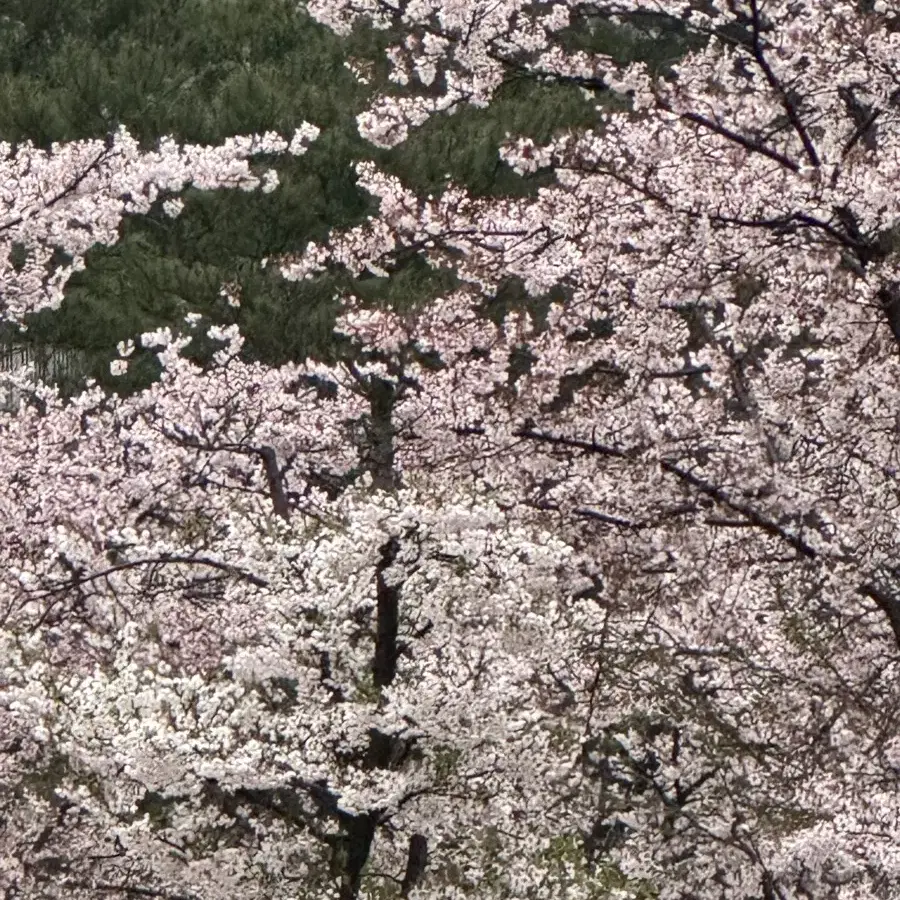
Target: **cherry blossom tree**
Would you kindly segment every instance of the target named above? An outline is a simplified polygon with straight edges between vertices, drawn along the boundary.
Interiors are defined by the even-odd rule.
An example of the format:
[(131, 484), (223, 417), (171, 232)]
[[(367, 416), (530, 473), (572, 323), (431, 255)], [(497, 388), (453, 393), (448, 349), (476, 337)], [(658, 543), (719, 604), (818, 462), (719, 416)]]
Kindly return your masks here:
[[(9, 438), (33, 449), (4, 498), (16, 536), (5, 544), (5, 664), (9, 861), (5, 884), (34, 895), (93, 896), (99, 891), (177, 896), (229, 896), (240, 890), (256, 896), (358, 896), (366, 863), (373, 879), (393, 881), (407, 893), (421, 877), (429, 842), (432, 868), (461, 895), (487, 878), (506, 881), (500, 858), (484, 848), (504, 832), (507, 857), (547, 854), (547, 835), (530, 831), (539, 818), (568, 819), (572, 810), (530, 790), (537, 782), (564, 797), (573, 740), (561, 729), (566, 715), (551, 713), (571, 668), (584, 669), (580, 644), (601, 625), (593, 606), (561, 604), (584, 581), (572, 548), (554, 534), (509, 522), (496, 502), (459, 489), (432, 494), (425, 483), (372, 493), (371, 471), (342, 486), (354, 467), (366, 468), (344, 431), (365, 419), (370, 404), (352, 381), (323, 396), (322, 373), (301, 366), (272, 372), (238, 361), (239, 338), (217, 333), (225, 344), (214, 371), (205, 373), (179, 355), (186, 337), (160, 350), (167, 369), (156, 388), (119, 404), (93, 390), (65, 405), (50, 394), (9, 422)], [(352, 377), (364, 381), (373, 375), (359, 364)], [(144, 342), (166, 344), (170, 335), (152, 334)]]
[(271, 190), (278, 184), (274, 169), (255, 175), (248, 160), (257, 155), (289, 152), (299, 156), (319, 133), (315, 126), (303, 122), (290, 141), (274, 133), (236, 137), (218, 147), (180, 146), (169, 138), (161, 141), (156, 151), (144, 152), (123, 127), (103, 140), (79, 141), (41, 151), (28, 143), (16, 147), (0, 142), (0, 258), (2, 285), (0, 312), (4, 321), (20, 321), (28, 314), (61, 304), (65, 285), (72, 273), (83, 268), (85, 251), (98, 244), (114, 244), (118, 239), (118, 227), (124, 215), (147, 212), (158, 197), (169, 214), (178, 215), (180, 201), (173, 196), (189, 185), (206, 190), (224, 187)]
[[(899, 634), (895, 574), (893, 370), (897, 351), (894, 155), (897, 21), (884, 4), (716, 3), (330, 5), (317, 13), (338, 28), (367, 15), (383, 28), (402, 22), (410, 36), (390, 56), (398, 83), (414, 86), (413, 96), (382, 97), (359, 127), (388, 144), (425, 118), (463, 102), (486, 103), (508, 72), (573, 82), (598, 96), (598, 127), (542, 147), (512, 138), (502, 156), (522, 174), (551, 168), (558, 182), (531, 201), (474, 201), (457, 190), (424, 200), (368, 166), (360, 175), (382, 202), (381, 218), (289, 263), (287, 275), (301, 277), (330, 262), (383, 271), (412, 246), (440, 265), (451, 265), (474, 293), (488, 296), (512, 276), (536, 296), (562, 286), (566, 302), (550, 306), (542, 323), (507, 323), (504, 349), (445, 372), (447, 396), (463, 398), (442, 429), (478, 442), (488, 482), (507, 485), (535, 508), (594, 524), (609, 603), (641, 624), (619, 634), (626, 659), (644, 645), (643, 664), (629, 677), (606, 661), (608, 712), (592, 714), (601, 815), (588, 842), (612, 849), (627, 871), (655, 882), (664, 896), (863, 896), (890, 891), (896, 875), (886, 855), (898, 828), (889, 735), (865, 717), (891, 722)], [(586, 53), (566, 53), (564, 28), (605, 21), (691, 30), (698, 46), (663, 77)], [(414, 397), (410, 419), (426, 447), (439, 446), (440, 427), (423, 435), (421, 397)], [(497, 364), (517, 351), (528, 372), (503, 378)], [(651, 698), (627, 714), (641, 685), (652, 685)], [(628, 110), (610, 111), (609, 94), (628, 97)], [(686, 760), (686, 740), (701, 753)]]
[[(560, 80), (597, 95), (597, 127), (539, 146), (511, 135), (500, 158), (522, 174), (550, 170), (556, 181), (527, 198), (474, 198), (457, 188), (424, 198), (367, 162), (358, 180), (381, 203), (377, 217), (279, 262), (286, 278), (313, 278), (329, 267), (386, 278), (413, 253), (455, 273), (457, 289), (416, 312), (369, 309), (349, 295), (337, 327), (348, 349), (341, 362), (268, 368), (244, 360), (236, 328), (207, 330), (220, 349), (205, 369), (185, 358), (200, 321), (139, 337), (160, 356), (162, 380), (134, 397), (108, 397), (94, 387), (66, 402), (41, 385), (3, 422), (2, 705), (3, 888), (12, 896), (300, 897), (649, 897), (709, 900), (850, 900), (894, 896), (900, 886), (897, 719), (900, 636), (896, 439), (897, 291), (898, 22), (882, 4), (728, 0), (705, 2), (540, 3), (439, 0), (401, 4), (311, 1), (313, 14), (340, 32), (364, 21), (405, 34), (389, 55), (398, 87), (359, 119), (361, 134), (383, 146), (462, 103), (486, 104), (509, 75)], [(31, 248), (87, 249), (52, 199), (68, 189), (79, 147), (16, 156), (9, 209), (43, 210)], [(569, 46), (573, 32), (601, 23), (685, 31), (692, 50), (662, 73)], [(521, 283), (534, 302), (500, 317), (491, 306), (506, 284)], [(172, 158), (159, 171), (136, 161), (132, 182), (177, 189)], [(113, 209), (105, 240), (114, 240), (124, 194), (98, 181), (95, 207)], [(29, 171), (44, 164), (50, 185), (29, 201)], [(54, 295), (38, 265), (28, 297)], [(134, 345), (123, 344), (114, 371), (125, 372)]]

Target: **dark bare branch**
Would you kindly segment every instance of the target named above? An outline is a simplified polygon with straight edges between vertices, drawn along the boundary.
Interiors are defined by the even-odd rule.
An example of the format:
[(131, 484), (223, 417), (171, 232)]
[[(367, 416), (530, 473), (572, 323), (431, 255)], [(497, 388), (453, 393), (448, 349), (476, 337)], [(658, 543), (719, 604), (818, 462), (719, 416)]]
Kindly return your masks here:
[(682, 468), (673, 462), (663, 459), (661, 466), (663, 470), (674, 475), (682, 481), (733, 512), (740, 513), (749, 524), (787, 543), (800, 555), (809, 559), (818, 558), (817, 552), (798, 535), (793, 534), (748, 504), (734, 499), (723, 489)]
[(790, 96), (772, 69), (766, 57), (762, 42), (762, 25), (758, 0), (750, 0), (751, 16), (751, 52), (770, 86), (776, 93), (784, 109), (790, 124), (802, 142), (806, 156), (812, 166), (818, 168), (820, 164), (820, 159), (810, 136), (800, 117), (796, 103)]

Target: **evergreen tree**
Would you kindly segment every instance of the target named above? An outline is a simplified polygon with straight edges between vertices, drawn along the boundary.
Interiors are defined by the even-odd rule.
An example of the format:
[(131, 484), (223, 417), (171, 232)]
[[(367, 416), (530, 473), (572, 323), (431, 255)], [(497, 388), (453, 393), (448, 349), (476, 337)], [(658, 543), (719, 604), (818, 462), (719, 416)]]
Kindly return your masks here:
[[(561, 129), (590, 122), (597, 99), (573, 84), (543, 83), (514, 70), (488, 110), (468, 107), (428, 123), (394, 151), (379, 150), (359, 137), (356, 120), (375, 88), (389, 88), (384, 50), (397, 35), (361, 27), (341, 39), (288, 0), (172, 0), (145, 6), (117, 0), (81, 0), (68, 4), (11, 0), (0, 25), (0, 139), (14, 143), (29, 140), (41, 145), (103, 135), (123, 124), (148, 148), (164, 135), (199, 143), (219, 143), (230, 135), (273, 130), (288, 133), (304, 118), (320, 127), (321, 135), (304, 158), (264, 161), (278, 169), (280, 185), (271, 193), (185, 191), (181, 215), (173, 220), (158, 202), (149, 215), (126, 219), (116, 246), (94, 248), (83, 271), (70, 280), (62, 308), (32, 316), (25, 335), (8, 326), (3, 334), (7, 343), (61, 348), (75, 354), (83, 366), (45, 373), (75, 388), (82, 370), (110, 388), (127, 391), (147, 382), (157, 371), (151, 356), (136, 360), (125, 379), (110, 380), (108, 367), (117, 343), (166, 324), (178, 328), (187, 312), (199, 312), (212, 323), (241, 325), (248, 357), (274, 363), (336, 353), (332, 332), (336, 294), (350, 289), (366, 302), (404, 307), (423, 302), (447, 287), (447, 276), (436, 273), (413, 254), (386, 279), (368, 278), (349, 284), (345, 273), (330, 273), (309, 283), (288, 283), (266, 268), (264, 260), (293, 252), (372, 213), (371, 198), (356, 187), (354, 161), (370, 158), (422, 193), (439, 193), (452, 181), (481, 196), (529, 193), (545, 182), (540, 176), (521, 178), (499, 159), (498, 147), (507, 134), (524, 134), (544, 142)], [(658, 41), (630, 33), (621, 43), (622, 53), (658, 53)], [(618, 42), (625, 31), (573, 30), (573, 39)], [(241, 306), (228, 304), (222, 285), (233, 285)]]

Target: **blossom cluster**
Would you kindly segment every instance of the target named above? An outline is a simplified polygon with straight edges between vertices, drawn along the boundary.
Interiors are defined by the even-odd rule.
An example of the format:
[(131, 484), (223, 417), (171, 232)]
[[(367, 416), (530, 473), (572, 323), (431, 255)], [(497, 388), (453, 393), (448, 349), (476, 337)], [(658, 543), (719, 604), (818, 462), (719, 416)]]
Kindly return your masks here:
[[(897, 350), (900, 342), (898, 35), (895, 19), (883, 5), (777, 0), (627, 0), (606, 6), (511, 0), (327, 1), (308, 8), (342, 34), (363, 21), (408, 35), (387, 53), (394, 84), (359, 121), (362, 134), (381, 147), (461, 103), (487, 104), (508, 73), (571, 82), (599, 97), (596, 126), (545, 143), (510, 135), (499, 158), (521, 174), (547, 170), (555, 179), (529, 197), (476, 198), (454, 185), (423, 198), (369, 161), (358, 166), (359, 183), (379, 201), (377, 215), (277, 262), (286, 278), (312, 278), (328, 266), (382, 278), (410, 250), (456, 274), (455, 289), (413, 313), (373, 308), (348, 295), (336, 326), (356, 355), (271, 368), (244, 360), (239, 329), (213, 327), (208, 336), (222, 346), (205, 370), (185, 358), (190, 330), (163, 329), (121, 344), (116, 367), (123, 372), (137, 341), (159, 354), (161, 381), (133, 397), (108, 397), (93, 386), (67, 402), (43, 385), (0, 423), (2, 541), (0, 551), (1, 886), (12, 896), (89, 898), (106, 891), (168, 897), (370, 897), (401, 896), (722, 900), (865, 900), (899, 892), (900, 616)], [(35, 255), (54, 241), (81, 254), (95, 240), (113, 241), (133, 183), (175, 192), (186, 182), (278, 190), (247, 168), (250, 155), (291, 149), (271, 135), (201, 152), (167, 145), (121, 176), (90, 159), (128, 143), (21, 150), (7, 162), (10, 218)], [(664, 73), (565, 47), (566, 35), (593, 15), (636, 29), (650, 21), (690, 33), (689, 50)], [(25, 302), (7, 304), (8, 315), (39, 306), (55, 277), (33, 267)], [(531, 297), (527, 308), (491, 315), (499, 288), (515, 282)], [(91, 197), (89, 236), (64, 232), (80, 192)]]

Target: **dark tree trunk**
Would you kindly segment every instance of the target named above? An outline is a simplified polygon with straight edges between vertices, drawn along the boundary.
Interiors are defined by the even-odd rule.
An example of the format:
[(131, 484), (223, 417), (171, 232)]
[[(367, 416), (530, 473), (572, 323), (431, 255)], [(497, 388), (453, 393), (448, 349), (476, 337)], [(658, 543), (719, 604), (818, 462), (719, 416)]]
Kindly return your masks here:
[(428, 848), (427, 839), (422, 834), (413, 834), (410, 838), (406, 871), (402, 882), (400, 895), (403, 899), (408, 897), (411, 890), (421, 879), (427, 866), (428, 854)]
[(344, 832), (335, 851), (339, 867), (340, 887), (339, 900), (356, 900), (361, 884), (362, 871), (368, 859), (377, 824), (370, 813), (356, 816), (342, 816), (342, 824)]
[(388, 584), (385, 578), (385, 571), (394, 563), (400, 548), (399, 538), (393, 537), (381, 547), (381, 557), (376, 568), (376, 587), (377, 611), (375, 654), (373, 664), (373, 681), (378, 688), (390, 685), (395, 676), (398, 656), (398, 642), (400, 586)]
[(878, 295), (883, 310), (896, 342), (900, 345), (900, 283), (894, 282), (890, 282), (881, 288)]
[(393, 421), (392, 417), (396, 394), (394, 384), (377, 378), (370, 383), (369, 392), (371, 419), (368, 431), (368, 441), (367, 468), (373, 477), (373, 486), (378, 489), (389, 491), (395, 489), (397, 480), (394, 466)]
[(290, 508), (287, 496), (285, 491), (283, 474), (279, 468), (276, 452), (272, 447), (266, 446), (258, 449), (257, 451), (263, 463), (268, 488), (274, 511), (277, 515), (286, 520), (289, 518)]

